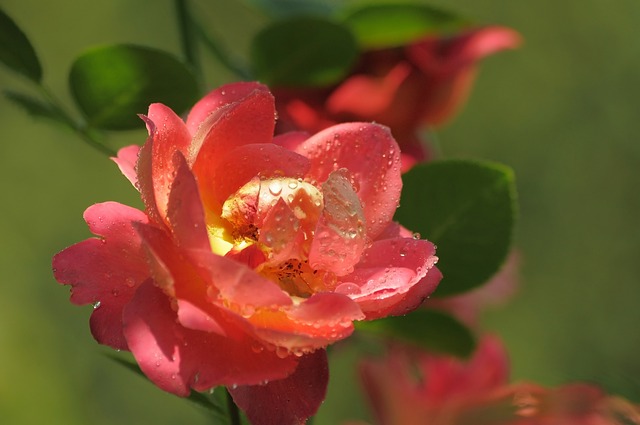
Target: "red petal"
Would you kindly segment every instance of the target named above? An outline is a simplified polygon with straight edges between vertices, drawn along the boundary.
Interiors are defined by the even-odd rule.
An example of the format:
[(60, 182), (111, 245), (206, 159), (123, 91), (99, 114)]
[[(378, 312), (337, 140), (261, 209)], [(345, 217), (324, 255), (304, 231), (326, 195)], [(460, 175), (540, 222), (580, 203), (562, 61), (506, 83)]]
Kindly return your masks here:
[[(209, 115), (194, 137), (187, 158), (198, 180), (205, 205), (214, 213), (219, 214), (221, 205), (216, 196), (218, 182), (213, 178), (221, 165), (232, 165), (224, 162), (230, 160), (224, 158), (228, 152), (237, 147), (248, 144), (270, 143), (272, 139), (275, 125), (275, 110), (273, 97), (265, 86), (255, 84), (251, 92), (241, 99), (233, 98), (234, 102), (221, 107)], [(219, 90), (225, 91), (226, 86)]]
[(355, 265), (359, 260), (367, 241), (365, 219), (360, 202), (349, 181), (347, 171), (343, 169), (330, 174), (328, 178), (322, 185), (324, 208), (316, 229), (309, 255), (309, 265), (313, 268), (319, 270), (328, 270), (339, 276), (345, 275), (352, 272)]
[(185, 158), (178, 150), (173, 157), (175, 176), (170, 190), (168, 206), (168, 217), (175, 240), (182, 249), (191, 249), (210, 250), (210, 244), (205, 222), (204, 213), (196, 180), (188, 166)]
[(216, 182), (215, 187), (216, 200), (221, 204), (231, 195), (257, 175), (263, 178), (278, 176), (284, 176), (296, 178), (304, 176), (307, 172), (310, 166), (308, 159), (287, 149), (271, 143), (244, 145), (223, 153), (218, 163), (218, 169), (209, 171), (209, 178)]
[(246, 414), (252, 425), (300, 425), (305, 423), (308, 418), (315, 414), (325, 397), (329, 374), (325, 350), (320, 350), (301, 358), (299, 364), (294, 373), (287, 378), (270, 382), (266, 385), (252, 386), (243, 386), (229, 389), (234, 401)]
[(140, 238), (132, 226), (133, 222), (147, 223), (147, 217), (140, 211), (114, 202), (92, 205), (85, 212), (84, 216), (92, 232), (102, 238), (92, 238), (74, 245), (57, 254), (53, 259), (54, 276), (61, 284), (70, 284), (73, 288), (71, 300), (74, 304), (92, 304), (96, 306), (91, 317), (91, 328), (94, 338), (100, 343), (118, 349), (127, 349), (127, 345), (122, 333), (122, 310), (130, 300), (138, 285), (150, 276), (144, 253), (142, 251)]
[[(429, 241), (404, 238), (379, 240), (375, 242), (365, 252), (360, 263), (356, 267), (353, 273), (339, 279), (344, 283), (336, 288), (337, 292), (345, 293), (358, 303), (369, 319), (381, 317), (397, 308), (406, 308), (420, 303), (434, 289), (437, 282), (425, 281), (426, 287), (418, 287), (415, 292), (409, 292), (413, 287), (421, 282), (436, 262), (435, 247)], [(416, 299), (407, 298), (411, 293)]]
[(289, 375), (296, 366), (296, 358), (289, 357), (282, 360), (272, 352), (265, 350), (255, 350), (256, 342), (247, 337), (241, 340), (226, 338), (216, 334), (187, 329), (178, 323), (169, 298), (149, 280), (140, 287), (131, 301), (124, 310), (124, 331), (129, 347), (143, 372), (161, 389), (182, 396), (187, 396), (192, 388), (198, 390), (205, 390), (218, 385), (253, 385), (269, 380), (280, 379)]
[(376, 124), (350, 123), (333, 126), (313, 136), (300, 145), (296, 151), (311, 160), (310, 178), (323, 183), (335, 169), (346, 168), (352, 175), (358, 196), (362, 204), (367, 222), (367, 237), (374, 239), (389, 224), (398, 205), (402, 184), (400, 172), (400, 155), (398, 146), (387, 128)]
[(119, 149), (117, 157), (111, 158), (118, 166), (123, 175), (131, 182), (133, 186), (137, 188), (137, 176), (135, 168), (140, 150), (140, 146), (136, 145), (133, 145)]
[(195, 135), (198, 131), (200, 127), (212, 113), (225, 106), (242, 100), (256, 90), (264, 90), (264, 86), (258, 83), (252, 82), (240, 82), (225, 85), (212, 91), (195, 104), (188, 115), (186, 123), (188, 129), (191, 135)]

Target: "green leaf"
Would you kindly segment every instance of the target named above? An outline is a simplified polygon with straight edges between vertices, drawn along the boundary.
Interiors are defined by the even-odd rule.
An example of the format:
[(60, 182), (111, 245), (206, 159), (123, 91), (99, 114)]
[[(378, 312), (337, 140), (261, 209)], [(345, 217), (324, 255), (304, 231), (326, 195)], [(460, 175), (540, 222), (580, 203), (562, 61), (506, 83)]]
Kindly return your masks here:
[(360, 331), (369, 332), (386, 338), (393, 339), (403, 342), (412, 344), (430, 351), (462, 357), (468, 357), (474, 351), (476, 344), (474, 335), (467, 327), (457, 320), (443, 312), (430, 309), (422, 308), (404, 316), (389, 317), (368, 322), (356, 322), (356, 328)]
[(451, 160), (430, 163), (416, 166), (403, 176), (404, 183), (400, 206), (395, 218), (406, 227), (417, 232), (437, 245), (438, 267), (444, 275), (435, 294), (439, 296), (456, 294), (467, 291), (484, 283), (498, 270), (504, 261), (510, 247), (516, 211), (516, 194), (513, 171), (504, 165), (486, 162)]
[(293, 18), (272, 24), (258, 33), (253, 40), (251, 48), (251, 56), (252, 66), (258, 79), (272, 86), (298, 87), (303, 86), (324, 86), (336, 82), (346, 74), (356, 59), (358, 52), (355, 40), (348, 29), (338, 24), (318, 18)]
[(451, 32), (468, 24), (468, 22), (455, 14), (430, 6), (419, 4), (372, 4), (349, 10), (344, 14), (344, 23), (353, 31), (360, 46), (368, 49), (375, 48), (383, 48), (403, 45), (435, 33)]
[(71, 125), (55, 106), (25, 94), (9, 90), (5, 90), (4, 93), (7, 98), (14, 103), (25, 110), (30, 115), (36, 118), (46, 118), (65, 125)]
[(197, 83), (193, 74), (186, 66), (171, 55), (162, 51), (134, 45), (109, 45), (87, 51), (75, 60), (71, 68), (69, 79), (71, 91), (76, 102), (87, 118), (89, 126), (112, 130), (122, 130), (142, 127), (137, 114), (146, 113), (150, 104), (156, 102), (164, 103), (178, 113), (185, 111), (194, 103), (198, 95)]
[(273, 18), (281, 18), (304, 15), (309, 16), (328, 16), (332, 14), (334, 8), (324, 0), (306, 0), (302, 1), (298, 0), (248, 0), (249, 3), (253, 4), (265, 12)]
[(26, 36), (10, 17), (0, 10), (0, 61), (14, 71), (23, 75), (35, 82), (40, 82), (42, 78), (42, 69), (39, 61), (34, 49)]

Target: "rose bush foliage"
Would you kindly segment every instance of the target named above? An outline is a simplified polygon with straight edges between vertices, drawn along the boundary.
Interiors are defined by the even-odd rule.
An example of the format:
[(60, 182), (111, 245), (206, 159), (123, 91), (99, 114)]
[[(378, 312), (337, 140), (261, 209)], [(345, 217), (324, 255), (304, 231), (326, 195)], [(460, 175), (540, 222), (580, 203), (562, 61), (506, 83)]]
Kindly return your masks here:
[(234, 399), (254, 424), (297, 424), (314, 414), (325, 395), (328, 376), (325, 347), (352, 334), (353, 322), (406, 313), (419, 305), (436, 287), (441, 277), (436, 267), (435, 247), (430, 242), (412, 237), (410, 232), (392, 221), (401, 194), (400, 150), (387, 128), (373, 124), (351, 123), (331, 127), (310, 137), (304, 133), (289, 133), (274, 137), (276, 103), (266, 87), (256, 83), (237, 83), (221, 87), (199, 101), (190, 112), (185, 122), (163, 104), (152, 104), (144, 118), (150, 136), (142, 148), (132, 146), (121, 149), (114, 161), (141, 194), (145, 212), (110, 201), (89, 207), (83, 216), (95, 236), (65, 249), (53, 258), (55, 279), (72, 287), (71, 301), (76, 304), (94, 304), (90, 329), (98, 342), (120, 350), (130, 350), (144, 373), (161, 389), (183, 396), (221, 385), (227, 386)]

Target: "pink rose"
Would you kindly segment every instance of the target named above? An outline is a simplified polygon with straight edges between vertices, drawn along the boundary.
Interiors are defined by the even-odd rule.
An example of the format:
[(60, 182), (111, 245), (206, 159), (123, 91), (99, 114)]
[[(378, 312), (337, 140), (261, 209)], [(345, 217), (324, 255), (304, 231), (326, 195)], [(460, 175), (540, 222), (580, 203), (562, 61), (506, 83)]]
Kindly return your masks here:
[(132, 353), (144, 373), (161, 389), (183, 396), (224, 384), (254, 424), (299, 424), (315, 413), (325, 394), (328, 376), (325, 347), (352, 334), (354, 321), (404, 313), (420, 304), (439, 283), (434, 246), (430, 242), (401, 236), (402, 228), (391, 221), (401, 192), (399, 148), (385, 126), (354, 123), (332, 127), (309, 138), (299, 132), (273, 137), (275, 122), (274, 99), (266, 87), (256, 83), (236, 83), (211, 92), (194, 106), (185, 123), (164, 104), (152, 104), (145, 119), (150, 136), (143, 147), (131, 146), (120, 150), (115, 162), (140, 192), (145, 212), (112, 201), (94, 205), (85, 210), (85, 221), (97, 238), (91, 238), (63, 250), (52, 261), (57, 281), (72, 286), (71, 301), (76, 304), (95, 304), (90, 323), (97, 342)]
[(358, 121), (374, 121), (389, 127), (402, 149), (404, 169), (408, 169), (416, 162), (427, 160), (429, 153), (419, 139), (418, 131), (423, 125), (438, 126), (449, 120), (466, 100), (474, 80), (478, 62), (483, 58), (498, 51), (518, 47), (521, 38), (515, 31), (502, 27), (484, 27), (461, 33), (451, 37), (428, 37), (402, 47), (368, 51), (362, 55), (357, 66), (339, 85), (326, 89), (277, 89), (278, 110), (283, 118), (280, 125), (283, 131), (298, 129), (315, 132), (339, 122)]

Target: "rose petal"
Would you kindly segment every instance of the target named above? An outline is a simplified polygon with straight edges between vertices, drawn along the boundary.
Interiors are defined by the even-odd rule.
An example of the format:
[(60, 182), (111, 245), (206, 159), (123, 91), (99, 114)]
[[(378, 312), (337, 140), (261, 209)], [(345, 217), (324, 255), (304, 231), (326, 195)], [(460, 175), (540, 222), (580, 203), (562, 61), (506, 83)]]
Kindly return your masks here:
[(275, 125), (274, 115), (275, 109), (273, 97), (265, 86), (255, 84), (254, 89), (245, 97), (234, 102), (221, 107), (210, 114), (199, 128), (192, 141), (187, 158), (198, 181), (205, 208), (218, 215), (222, 205), (217, 197), (218, 183), (215, 179), (215, 174), (221, 165), (230, 165), (224, 162), (226, 153), (242, 145), (258, 143), (270, 143), (272, 138)]
[(255, 176), (266, 178), (277, 176), (283, 176), (298, 178), (306, 174), (310, 166), (308, 159), (287, 149), (271, 143), (264, 144), (250, 144), (241, 146), (224, 153), (220, 159), (217, 170), (211, 170), (209, 175), (216, 183), (215, 193), (217, 201), (221, 204), (231, 195)]
[(345, 275), (353, 271), (353, 267), (359, 261), (367, 241), (365, 217), (360, 202), (348, 178), (348, 171), (343, 169), (330, 174), (328, 178), (322, 185), (322, 189), (324, 204), (323, 212), (317, 226), (309, 254), (309, 264), (313, 269), (328, 270), (339, 276)]
[(180, 248), (188, 250), (210, 250), (210, 244), (205, 222), (203, 209), (196, 180), (188, 166), (186, 160), (180, 151), (176, 151), (173, 157), (173, 167), (175, 175), (170, 191), (168, 205), (168, 219), (175, 239)]
[(234, 401), (246, 414), (252, 425), (300, 425), (305, 423), (308, 418), (315, 414), (325, 397), (329, 374), (325, 350), (320, 350), (301, 358), (299, 364), (294, 373), (287, 378), (270, 382), (266, 385), (244, 386), (229, 389)]
[[(168, 207), (169, 191), (175, 175), (173, 156), (174, 152), (179, 151), (185, 154), (190, 143), (191, 137), (183, 121), (168, 107), (162, 104), (156, 103), (150, 106), (147, 118), (149, 138), (146, 143), (151, 145), (150, 152), (144, 151), (146, 155), (151, 154), (150, 162), (152, 185), (156, 204), (162, 218), (166, 217), (166, 212)], [(148, 172), (148, 170), (141, 170), (139, 165), (139, 172)]]
[[(406, 294), (424, 278), (437, 261), (433, 244), (425, 240), (399, 238), (379, 240), (373, 243), (365, 252), (360, 263), (356, 265), (354, 272), (339, 279), (343, 285), (349, 284), (352, 289), (346, 293), (358, 303), (369, 319), (381, 317), (399, 305), (404, 306), (419, 303), (426, 295), (421, 291), (416, 289), (414, 295), (419, 298), (414, 300), (406, 299)], [(435, 289), (435, 285), (429, 284), (427, 289)]]
[(140, 146), (136, 145), (132, 145), (119, 149), (116, 157), (110, 158), (116, 163), (120, 170), (137, 190), (137, 176), (135, 168), (140, 150)]
[(326, 106), (328, 111), (333, 114), (344, 114), (362, 121), (370, 121), (390, 107), (398, 89), (412, 71), (409, 63), (399, 62), (386, 74), (382, 77), (376, 77), (364, 75), (355, 75), (348, 78), (335, 89), (327, 99)]
[(398, 146), (387, 128), (374, 124), (350, 123), (337, 125), (312, 136), (299, 146), (295, 151), (311, 159), (311, 168), (308, 177), (323, 183), (332, 171), (342, 168), (348, 169), (352, 175), (357, 194), (361, 202), (367, 222), (367, 236), (373, 240), (389, 224), (398, 205), (402, 183), (400, 173), (400, 156)]
[(123, 317), (124, 326), (123, 330), (129, 347), (145, 375), (163, 390), (182, 396), (187, 396), (190, 392), (190, 388), (201, 391), (220, 385), (254, 385), (267, 380), (280, 379), (290, 375), (296, 366), (297, 359), (289, 357), (282, 359), (267, 350), (255, 350), (257, 342), (247, 337), (240, 341), (220, 336), (216, 334), (187, 329), (181, 326), (176, 320), (176, 314), (171, 307), (170, 299), (149, 280), (141, 286), (125, 309)]
[(75, 304), (94, 304), (95, 308), (91, 316), (90, 324), (93, 336), (100, 343), (118, 349), (127, 349), (127, 345), (122, 333), (122, 311), (133, 295), (137, 286), (150, 275), (141, 246), (141, 240), (132, 226), (133, 222), (146, 223), (148, 218), (140, 211), (127, 206), (112, 202), (92, 205), (85, 212), (84, 217), (91, 231), (102, 238), (92, 238), (74, 245), (57, 254), (53, 259), (53, 270), (56, 281), (73, 286), (71, 301)]

